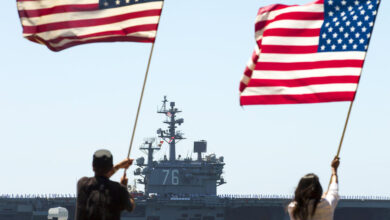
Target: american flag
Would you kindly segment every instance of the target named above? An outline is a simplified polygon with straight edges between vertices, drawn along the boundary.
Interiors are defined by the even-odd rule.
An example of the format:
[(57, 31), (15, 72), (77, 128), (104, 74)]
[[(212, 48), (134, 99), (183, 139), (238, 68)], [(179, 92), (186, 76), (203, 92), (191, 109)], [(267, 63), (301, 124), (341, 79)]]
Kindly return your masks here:
[(289, 6), (278, 4), (260, 8), (256, 19), (255, 30), (256, 46), (253, 54), (247, 66), (240, 84), (240, 105), (312, 103), (340, 101), (353, 101), (355, 96), (362, 69), (372, 32), (380, 1), (376, 0), (318, 0), (310, 4)]
[(134, 42), (154, 42), (156, 35), (163, 4), (163, 0), (17, 0), (17, 5), (19, 14), (23, 28), (23, 36), (31, 41), (45, 45), (50, 49), (54, 51), (59, 51), (77, 45), (96, 42), (131, 41)]

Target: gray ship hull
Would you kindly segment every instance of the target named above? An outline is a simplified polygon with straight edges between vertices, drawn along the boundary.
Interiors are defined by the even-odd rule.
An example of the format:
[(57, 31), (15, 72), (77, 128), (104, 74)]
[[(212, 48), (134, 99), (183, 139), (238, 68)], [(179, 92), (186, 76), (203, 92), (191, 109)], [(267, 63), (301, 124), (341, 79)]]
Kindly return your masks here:
[[(137, 199), (137, 206), (134, 212), (130, 213), (124, 212), (122, 216), (121, 220), (245, 220), (288, 220), (289, 218), (285, 210), (286, 206), (290, 200), (277, 198), (263, 198), (259, 199), (249, 198), (231, 198), (209, 197), (198, 197), (196, 198), (165, 198)], [(69, 213), (69, 220), (74, 220), (75, 204), (75, 198), (0, 198), (0, 220), (48, 220), (48, 209), (56, 207), (63, 207), (67, 209)], [(335, 213), (335, 220), (390, 220), (390, 200), (358, 199), (341, 199)]]

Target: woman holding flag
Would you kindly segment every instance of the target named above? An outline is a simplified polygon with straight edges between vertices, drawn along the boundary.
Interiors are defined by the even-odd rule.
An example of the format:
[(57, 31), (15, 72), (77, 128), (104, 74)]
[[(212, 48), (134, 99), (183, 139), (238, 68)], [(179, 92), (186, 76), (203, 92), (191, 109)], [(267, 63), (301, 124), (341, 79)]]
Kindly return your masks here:
[(330, 184), (327, 192), (324, 194), (320, 183), (317, 175), (310, 173), (301, 178), (295, 192), (294, 200), (289, 204), (288, 208), (288, 212), (291, 220), (333, 220), (334, 211), (337, 205), (339, 199), (338, 190), (338, 181), (337, 170), (340, 163), (339, 157), (335, 157), (331, 163), (332, 171), (332, 175)]

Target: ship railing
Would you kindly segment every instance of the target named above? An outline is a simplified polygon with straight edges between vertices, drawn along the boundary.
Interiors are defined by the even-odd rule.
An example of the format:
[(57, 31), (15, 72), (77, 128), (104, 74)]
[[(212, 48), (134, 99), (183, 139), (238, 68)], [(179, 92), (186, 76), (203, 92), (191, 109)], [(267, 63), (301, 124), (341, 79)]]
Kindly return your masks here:
[(0, 199), (60, 199), (75, 199), (77, 195), (73, 194), (0, 194)]
[(390, 197), (388, 196), (364, 196), (360, 195), (354, 196), (346, 195), (348, 196), (340, 196), (341, 199), (346, 200), (390, 200)]
[[(247, 195), (237, 194), (220, 194), (222, 195), (218, 195), (218, 197), (224, 199), (224, 198), (229, 199), (293, 199), (293, 195), (285, 195), (265, 194), (251, 194)], [(345, 200), (376, 200), (381, 201), (379, 200), (386, 201), (390, 201), (390, 196), (361, 196), (363, 195), (353, 196), (347, 195), (345, 196), (340, 196), (340, 199)]]
[[(75, 199), (77, 195), (73, 194), (0, 194), (0, 199)], [(288, 195), (266, 194), (221, 194), (216, 197), (223, 199), (293, 199), (293, 195)], [(343, 200), (375, 200), (390, 201), (390, 196), (373, 196), (351, 195), (345, 195), (339, 197)], [(196, 198), (210, 196), (208, 195), (192, 194), (186, 195), (179, 195), (169, 196), (176, 198), (178, 200), (186, 198)]]
[(291, 199), (294, 197), (291, 195), (286, 195), (268, 194), (222, 194), (217, 196), (220, 198), (235, 199)]

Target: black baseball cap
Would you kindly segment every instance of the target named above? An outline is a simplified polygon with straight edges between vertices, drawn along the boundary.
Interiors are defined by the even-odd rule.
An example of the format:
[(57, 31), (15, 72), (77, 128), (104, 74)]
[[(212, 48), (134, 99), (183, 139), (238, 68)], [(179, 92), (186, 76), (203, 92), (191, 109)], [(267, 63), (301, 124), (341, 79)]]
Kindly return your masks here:
[(99, 169), (104, 169), (102, 170), (111, 169), (113, 166), (113, 157), (110, 151), (103, 149), (96, 151), (93, 156), (93, 167)]

